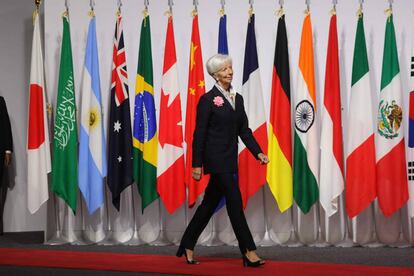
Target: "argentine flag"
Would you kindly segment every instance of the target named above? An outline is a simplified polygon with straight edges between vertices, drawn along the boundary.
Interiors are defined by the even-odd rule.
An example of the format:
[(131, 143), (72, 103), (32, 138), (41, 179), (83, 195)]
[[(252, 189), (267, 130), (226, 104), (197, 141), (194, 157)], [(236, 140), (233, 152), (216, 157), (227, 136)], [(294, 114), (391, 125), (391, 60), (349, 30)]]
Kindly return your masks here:
[(96, 34), (96, 18), (92, 17), (89, 25), (86, 49), (84, 69), (81, 87), (81, 122), (80, 135), (79, 158), (79, 173), (78, 177), (79, 187), (85, 200), (90, 215), (97, 209), (102, 206), (104, 197), (103, 188), (103, 179), (107, 173), (107, 169), (105, 141), (103, 122), (101, 98), (99, 70), (98, 52)]

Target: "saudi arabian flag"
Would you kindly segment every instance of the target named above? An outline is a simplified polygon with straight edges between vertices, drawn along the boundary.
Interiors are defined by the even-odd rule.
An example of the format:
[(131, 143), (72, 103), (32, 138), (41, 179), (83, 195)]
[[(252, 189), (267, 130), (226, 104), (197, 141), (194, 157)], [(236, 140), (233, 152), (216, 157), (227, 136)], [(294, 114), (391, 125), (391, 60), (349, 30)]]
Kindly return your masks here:
[(73, 66), (69, 24), (68, 19), (65, 15), (63, 18), (63, 30), (61, 52), (60, 66), (58, 87), (56, 108), (54, 132), (53, 147), (52, 180), (52, 191), (64, 200), (76, 214), (78, 185), (77, 180), (78, 169), (77, 141), (76, 103), (74, 87)]
[(308, 213), (313, 204), (318, 201), (319, 193), (318, 186), (319, 164), (319, 156), (318, 131), (316, 121), (316, 96), (314, 72), (313, 46), (312, 43), (312, 31), (310, 15), (308, 14), (304, 19), (302, 31), (299, 62), (299, 68), (297, 84), (297, 89), (295, 94), (294, 117), (295, 124), (294, 145), (293, 180), (293, 193), (296, 203), (303, 213)]
[(133, 135), (133, 176), (136, 183), (137, 183), (142, 202), (142, 211), (155, 200), (159, 197), (156, 186), (157, 170), (157, 151), (158, 143), (157, 132), (156, 113), (154, 100), (153, 81), (152, 55), (151, 50), (150, 23), (150, 19), (147, 14), (142, 21), (141, 29), (138, 64), (136, 82), (134, 118)]

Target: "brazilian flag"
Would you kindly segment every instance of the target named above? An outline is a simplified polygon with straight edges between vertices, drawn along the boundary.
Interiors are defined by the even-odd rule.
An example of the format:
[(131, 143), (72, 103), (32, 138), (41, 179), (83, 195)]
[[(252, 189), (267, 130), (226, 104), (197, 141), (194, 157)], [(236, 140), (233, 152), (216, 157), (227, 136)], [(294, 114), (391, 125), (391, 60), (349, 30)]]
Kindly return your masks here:
[(156, 186), (157, 172), (157, 151), (158, 141), (157, 134), (156, 113), (154, 97), (153, 82), (153, 72), (151, 46), (150, 23), (150, 19), (147, 14), (143, 19), (141, 26), (141, 30), (139, 52), (136, 81), (134, 117), (133, 136), (133, 176), (138, 188), (142, 201), (142, 211), (155, 200), (159, 197)]

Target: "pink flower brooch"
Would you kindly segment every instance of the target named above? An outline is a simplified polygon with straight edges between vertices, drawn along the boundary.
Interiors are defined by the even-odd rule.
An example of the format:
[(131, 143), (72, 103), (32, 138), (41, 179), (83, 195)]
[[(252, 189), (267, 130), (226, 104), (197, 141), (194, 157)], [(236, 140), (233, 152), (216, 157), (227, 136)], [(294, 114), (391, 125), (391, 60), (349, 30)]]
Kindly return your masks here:
[(220, 96), (216, 96), (215, 98), (214, 96), (213, 102), (216, 106), (221, 107), (224, 103), (224, 101), (222, 97)]

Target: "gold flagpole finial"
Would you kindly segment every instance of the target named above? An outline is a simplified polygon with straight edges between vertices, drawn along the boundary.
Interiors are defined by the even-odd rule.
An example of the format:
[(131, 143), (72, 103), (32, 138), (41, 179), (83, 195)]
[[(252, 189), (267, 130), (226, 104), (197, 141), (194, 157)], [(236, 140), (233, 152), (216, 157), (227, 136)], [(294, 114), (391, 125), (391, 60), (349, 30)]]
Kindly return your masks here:
[(65, 10), (62, 15), (62, 17), (64, 17), (68, 18), (69, 16), (69, 9), (68, 0), (65, 0)]
[(191, 15), (192, 13), (192, 17), (194, 17), (198, 15), (198, 0), (193, 0), (193, 2), (194, 10), (193, 8)]
[(120, 18), (121, 14), (122, 1), (120, 0), (117, 1), (118, 5), (117, 11), (116, 14), (118, 18), (119, 16)]
[(149, 15), (148, 8), (149, 4), (149, 0), (144, 0), (144, 9), (142, 13), (143, 13), (144, 18), (148, 17)]
[(223, 17), (225, 14), (225, 0), (221, 0), (221, 8), (219, 9), (219, 13), (220, 17)]
[(393, 0), (388, 0), (389, 4), (389, 6), (385, 11), (385, 12), (387, 15), (387, 16), (389, 19), (390, 21), (390, 18), (393, 12), (392, 8)]
[(251, 18), (254, 14), (253, 3), (253, 0), (249, 0), (249, 1), (250, 6), (248, 11), (249, 19), (249, 23)]
[(276, 16), (280, 18), (281, 17), (285, 14), (283, 6), (284, 4), (284, 0), (279, 0), (279, 8), (280, 9), (276, 10)]
[(309, 15), (310, 15), (310, 0), (307, 0), (305, 1), (306, 5), (306, 10), (304, 12), (306, 16)]
[(168, 4), (169, 8), (168, 9), (164, 14), (165, 15), (168, 17), (170, 17), (174, 14), (173, 13), (172, 7), (174, 3), (173, 4), (173, 0), (168, 0)]
[(363, 4), (364, 0), (359, 0), (359, 9), (357, 10), (357, 14), (358, 18), (362, 17), (363, 15)]
[(90, 11), (88, 13), (89, 16), (93, 17), (95, 16), (94, 5), (95, 7), (95, 2), (94, 0), (90, 0)]
[(336, 15), (336, 6), (338, 2), (337, 0), (332, 0), (332, 4), (333, 6), (330, 12), (331, 16)]
[(33, 25), (34, 23), (36, 15), (40, 12), (39, 11), (41, 3), (41, 0), (34, 0), (35, 6), (36, 6), (34, 11), (33, 14)]

